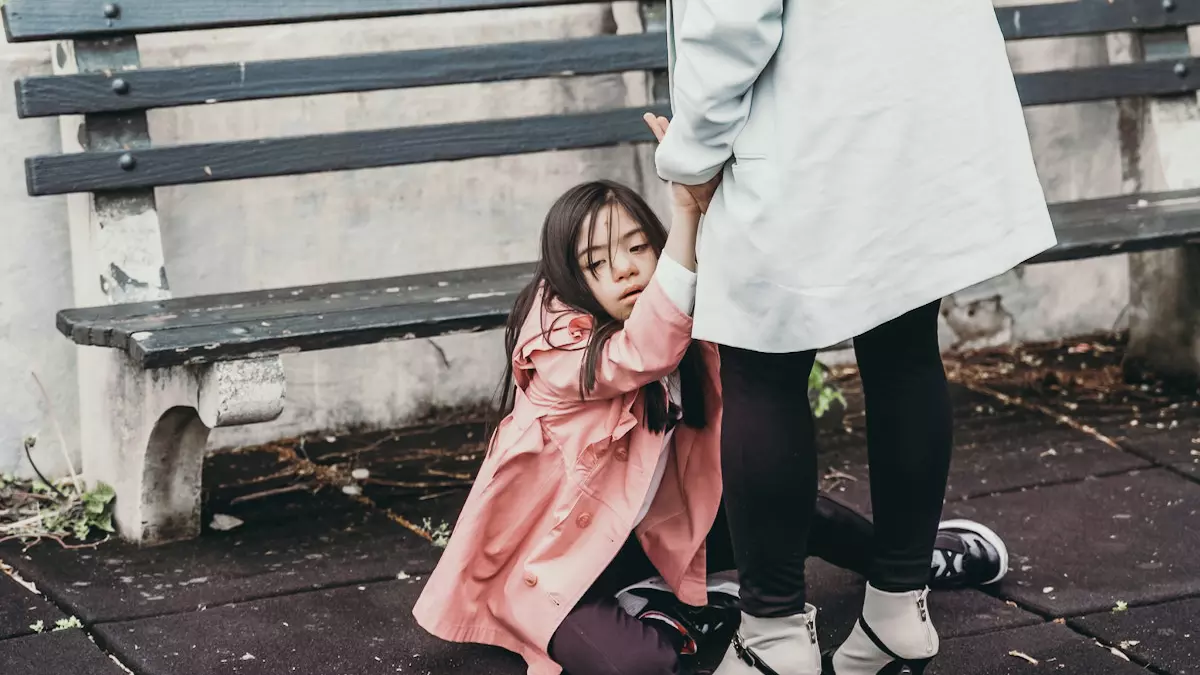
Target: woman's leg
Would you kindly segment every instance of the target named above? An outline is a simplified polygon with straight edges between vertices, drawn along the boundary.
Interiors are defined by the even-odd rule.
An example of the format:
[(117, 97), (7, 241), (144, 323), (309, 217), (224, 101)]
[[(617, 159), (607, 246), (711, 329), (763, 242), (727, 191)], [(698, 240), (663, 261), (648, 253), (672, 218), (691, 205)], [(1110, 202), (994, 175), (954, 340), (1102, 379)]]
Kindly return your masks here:
[(806, 611), (804, 569), (817, 485), (815, 431), (807, 394), (808, 378), (816, 353), (766, 354), (722, 346), (723, 425), (721, 442), (724, 500), (741, 587), (740, 596), (742, 611), (754, 617), (771, 618), (799, 615)]
[(923, 589), (929, 583), (930, 563), (941, 515), (951, 457), (952, 437), (951, 404), (937, 337), (938, 303), (932, 303), (884, 324), (855, 339), (854, 344), (864, 390), (875, 538), (874, 563), (867, 577), (875, 588), (889, 593)]
[(884, 672), (899, 672), (901, 663), (919, 675), (938, 652), (941, 643), (931, 621), (926, 600), (933, 546), (939, 525), (951, 454), (951, 414), (948, 389), (937, 341), (937, 302), (908, 313), (855, 339), (855, 348), (864, 388), (875, 536), (874, 557), (861, 615), (850, 635), (833, 656), (832, 669), (840, 675), (877, 675)]

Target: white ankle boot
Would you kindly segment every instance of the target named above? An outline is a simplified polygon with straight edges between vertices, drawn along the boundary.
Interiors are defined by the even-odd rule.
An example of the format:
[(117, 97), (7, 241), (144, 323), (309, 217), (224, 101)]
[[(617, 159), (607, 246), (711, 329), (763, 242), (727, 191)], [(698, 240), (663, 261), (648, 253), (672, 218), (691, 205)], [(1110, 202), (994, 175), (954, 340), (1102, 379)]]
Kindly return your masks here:
[(782, 618), (760, 618), (742, 614), (741, 624), (725, 657), (713, 675), (821, 675), (821, 655), (815, 626), (816, 608), (807, 604), (805, 613)]
[(879, 675), (883, 673), (900, 672), (902, 666), (907, 666), (914, 675), (921, 675), (939, 650), (940, 642), (929, 616), (927, 601), (928, 589), (901, 593), (891, 593), (880, 591), (868, 584), (862, 614), (849, 637), (832, 657), (832, 672), (824, 675)]

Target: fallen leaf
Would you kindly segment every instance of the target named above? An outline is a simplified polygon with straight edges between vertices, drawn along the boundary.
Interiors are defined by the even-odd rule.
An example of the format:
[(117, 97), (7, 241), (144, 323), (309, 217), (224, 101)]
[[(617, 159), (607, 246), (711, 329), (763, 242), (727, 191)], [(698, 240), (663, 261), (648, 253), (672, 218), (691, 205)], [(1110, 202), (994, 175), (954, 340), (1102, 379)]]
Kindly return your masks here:
[(1140, 641), (1136, 640), (1127, 640), (1122, 642), (1118, 644), (1121, 649), (1127, 649), (1134, 646), (1140, 644)]
[(1046, 594), (1050, 593), (1054, 591), (1054, 587), (1050, 586), (1047, 586), (1042, 589), (1042, 593)]
[(1130, 658), (1126, 655), (1120, 650), (1114, 647), (1109, 649), (1112, 654), (1126, 661), (1130, 661)]
[(1033, 665), (1039, 665), (1038, 661), (1032, 657), (1022, 652), (1015, 650), (1013, 650), (1007, 653), (1011, 656), (1022, 659), (1028, 662)]
[(1127, 610), (1128, 606), (1127, 602), (1122, 600), (1118, 600), (1115, 606), (1112, 610), (1112, 612), (1122, 612)]
[(236, 517), (225, 514), (214, 514), (210, 527), (215, 530), (220, 531), (228, 531), (243, 525), (244, 521)]

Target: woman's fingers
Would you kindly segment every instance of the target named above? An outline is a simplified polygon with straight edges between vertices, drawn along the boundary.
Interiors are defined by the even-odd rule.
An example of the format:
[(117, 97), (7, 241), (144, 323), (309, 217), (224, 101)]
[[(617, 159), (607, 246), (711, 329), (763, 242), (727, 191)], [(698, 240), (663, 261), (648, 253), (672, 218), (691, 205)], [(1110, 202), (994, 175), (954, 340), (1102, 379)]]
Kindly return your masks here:
[(660, 142), (664, 139), (669, 123), (665, 117), (657, 116), (651, 113), (645, 113), (643, 117), (645, 122), (655, 135), (656, 139)]
[(656, 117), (651, 113), (645, 113), (643, 119), (647, 125), (654, 134), (657, 140), (661, 142), (663, 138), (663, 135), (657, 123)]
[(669, 121), (666, 117), (659, 116), (657, 119), (657, 123), (661, 132), (660, 139), (666, 136), (669, 126)]

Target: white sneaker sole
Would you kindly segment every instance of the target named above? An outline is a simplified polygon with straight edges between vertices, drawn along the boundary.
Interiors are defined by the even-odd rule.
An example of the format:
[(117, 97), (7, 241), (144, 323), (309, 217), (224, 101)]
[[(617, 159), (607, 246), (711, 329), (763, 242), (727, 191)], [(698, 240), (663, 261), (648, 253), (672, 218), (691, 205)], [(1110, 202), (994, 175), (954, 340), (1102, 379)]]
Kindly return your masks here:
[(977, 522), (965, 519), (953, 519), (941, 522), (939, 529), (955, 529), (967, 531), (976, 534), (992, 545), (998, 551), (1000, 559), (999, 572), (994, 578), (981, 584), (986, 585), (993, 584), (1001, 580), (1008, 573), (1009, 557), (1007, 549), (1002, 539), (991, 529)]
[[(619, 604), (632, 616), (636, 616), (645, 604), (633, 601), (630, 597), (632, 591), (646, 589), (674, 593), (661, 576), (656, 576), (632, 584), (622, 589), (615, 594)], [(740, 585), (737, 580), (736, 571), (716, 573), (709, 575), (706, 582), (707, 591), (711, 594), (723, 594), (734, 597), (735, 601), (739, 597)]]

